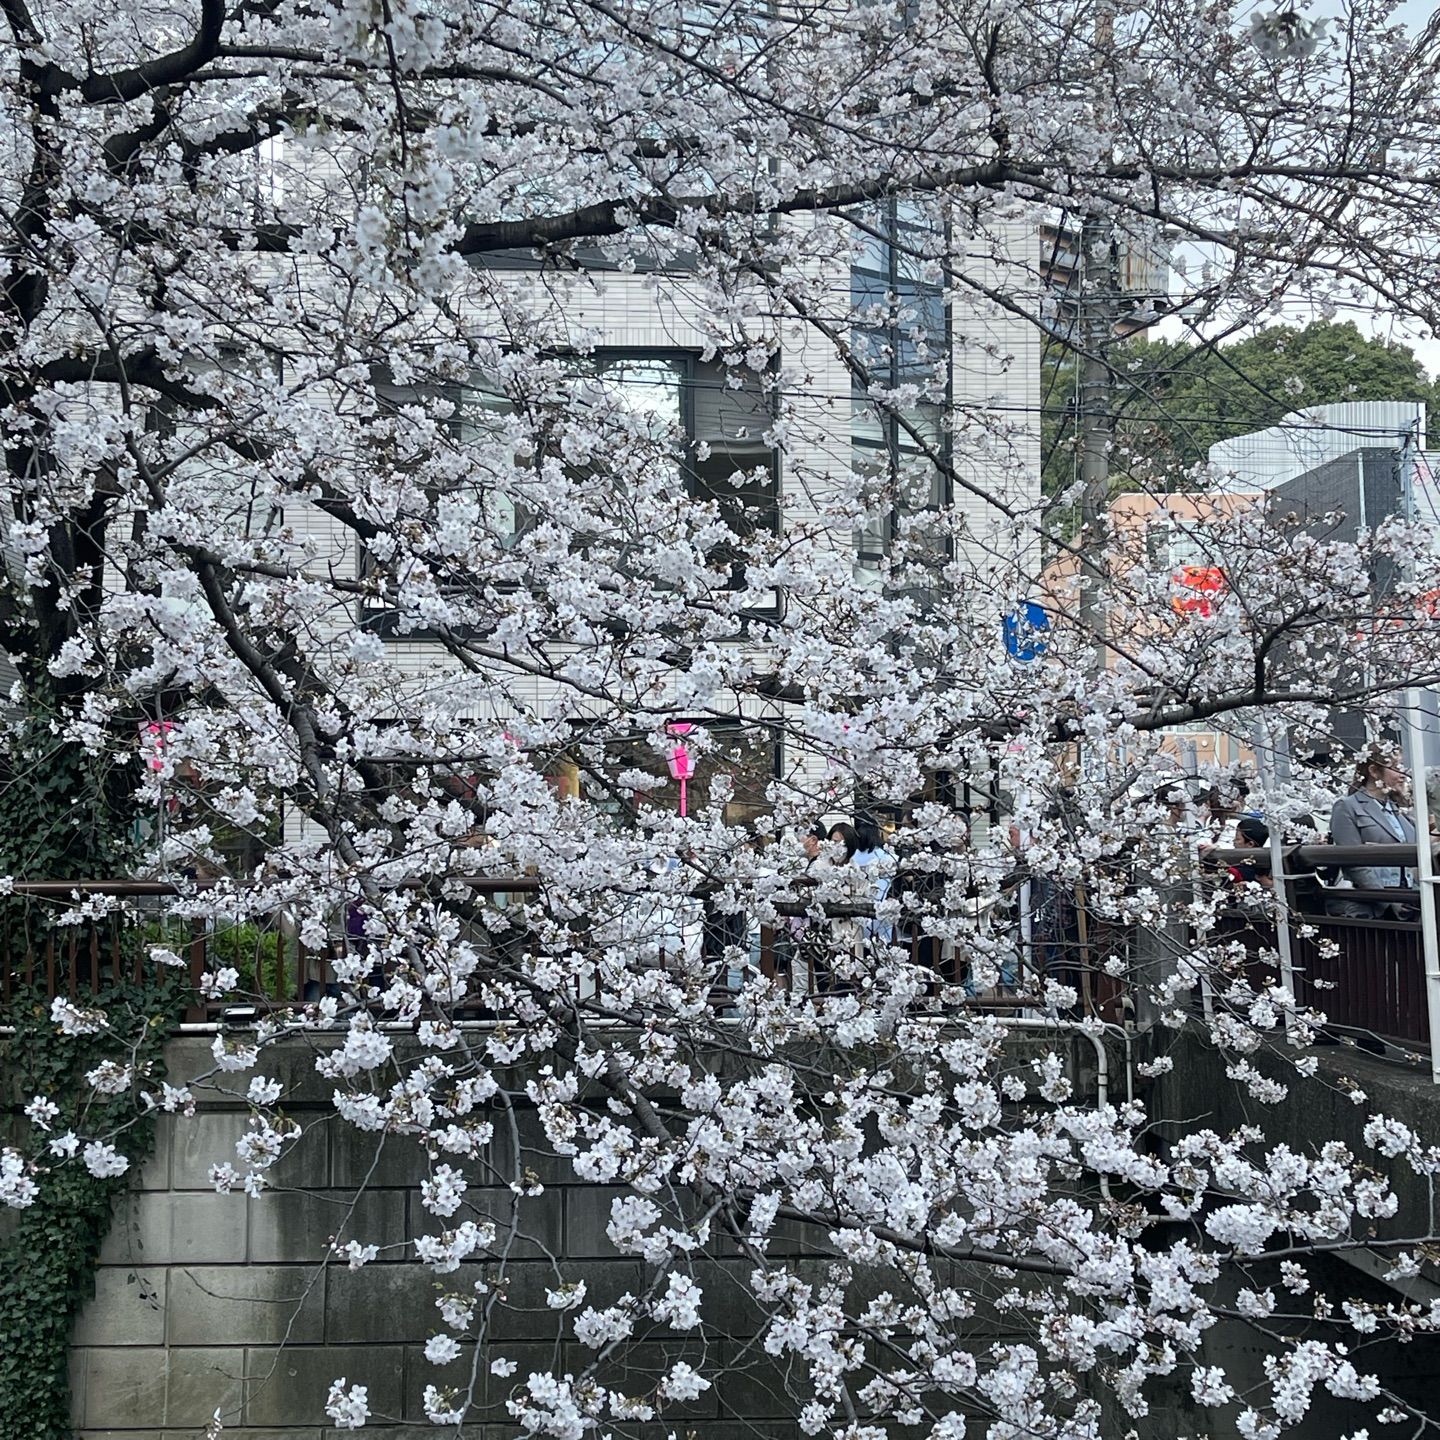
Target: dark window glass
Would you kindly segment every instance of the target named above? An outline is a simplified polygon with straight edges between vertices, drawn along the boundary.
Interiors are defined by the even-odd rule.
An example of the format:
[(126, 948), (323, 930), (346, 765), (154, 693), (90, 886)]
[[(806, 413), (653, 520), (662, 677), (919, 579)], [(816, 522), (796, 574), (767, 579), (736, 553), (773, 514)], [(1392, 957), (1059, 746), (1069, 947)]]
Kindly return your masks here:
[[(870, 233), (860, 230), (851, 276), (852, 354), (865, 373), (854, 377), (852, 388), (852, 466), (868, 490), (884, 486), (894, 498), (888, 516), (874, 517), (855, 541), (860, 565), (878, 565), (899, 537), (907, 537), (911, 562), (942, 563), (949, 547), (936, 525), (931, 542), (915, 544), (924, 527), (923, 515), (949, 502), (944, 470), (950, 455), (943, 419), (950, 388), (951, 342), (948, 310), (938, 272), (928, 259), (938, 229), (920, 206), (901, 201), (876, 209), (866, 221)], [(921, 386), (929, 393), (898, 412), (884, 395), (902, 386)]]
[[(527, 412), (524, 425), (515, 423), (515, 400), (480, 376), (461, 386), (401, 386), (382, 380), (375, 382), (381, 420), (388, 422), (388, 463), (398, 468), (417, 463), (441, 438), (498, 452), (536, 436), (535, 465), (555, 451), (545, 443), (546, 410), (558, 418), (589, 408), (615, 416), (643, 442), (654, 442), (660, 455), (668, 444), (676, 467), (675, 478), (694, 498), (715, 503), (728, 528), (739, 538), (777, 529), (779, 520), (778, 459), (772, 443), (773, 398), (762, 373), (684, 352), (605, 351), (569, 362), (572, 379)], [(512, 548), (536, 522), (517, 497), (495, 485), (483, 497), (492, 526)], [(711, 554), (715, 563), (732, 569), (732, 585), (743, 583), (738, 547), (721, 546)], [(365, 614), (385, 627), (394, 622), (381, 606), (370, 605)], [(439, 505), (443, 498), (432, 486), (428, 499)], [(494, 467), (498, 477), (512, 468), (508, 463)]]

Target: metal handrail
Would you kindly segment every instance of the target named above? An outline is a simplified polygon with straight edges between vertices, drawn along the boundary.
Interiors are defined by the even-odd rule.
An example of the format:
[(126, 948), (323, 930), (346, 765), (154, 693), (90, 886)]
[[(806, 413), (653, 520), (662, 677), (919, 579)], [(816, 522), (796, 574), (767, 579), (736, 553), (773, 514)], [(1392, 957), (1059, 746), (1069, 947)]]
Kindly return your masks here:
[[(171, 879), (17, 880), (10, 888), (11, 899), (50, 902), (58, 911), (88, 898), (110, 897), (123, 903), (91, 924), (44, 931), (40, 939), (13, 931), (0, 938), (0, 1003), (37, 983), (54, 995), (68, 991), (72, 998), (131, 973), (138, 980), (145, 961), (139, 949), (121, 943), (128, 926), (145, 922), (149, 907), (122, 902), (171, 897), (191, 900), (208, 892), (217, 895), (219, 911), (237, 902), (237, 936), (247, 924), (257, 925), (261, 934), (253, 953), (227, 955), (223, 934), (210, 932), (204, 918), (177, 916), (185, 931), (169, 942), (184, 955), (196, 983), (207, 968), (229, 959), (253, 961), (257, 990), (277, 1006), (293, 1002), (311, 984), (328, 993), (332, 986), (330, 966), (337, 949), (350, 945), (350, 938), (330, 933), (319, 947), (306, 946), (283, 920), (283, 905), (243, 920), (245, 895), (229, 891), (235, 880), (221, 877)], [(771, 972), (776, 970), (776, 938), (795, 944), (820, 934), (820, 929), (791, 932), (785, 920), (810, 921), (822, 927), (836, 921), (873, 919), (878, 905), (869, 897), (820, 902), (803, 893), (824, 881), (816, 875), (791, 876), (791, 895), (767, 897), (758, 904), (772, 919), (761, 927), (762, 970), (768, 950)], [(535, 875), (430, 876), (384, 888), (411, 889), (449, 883), (486, 896), (535, 896), (545, 888)], [(671, 892), (649, 889), (632, 892), (634, 897), (694, 908), (696, 922), (719, 886), (701, 884)], [(901, 901), (893, 939), (923, 948), (922, 913)], [(193, 1006), (186, 1016), (194, 1024), (234, 1013), (236, 1007), (218, 1001)], [(802, 957), (794, 974), (788, 960), (779, 967), (788, 987), (799, 973), (809, 985), (813, 967)], [(1028, 1008), (1038, 1003), (1028, 994), (1003, 1000), (1005, 1006)], [(613, 892), (617, 901), (632, 897), (622, 892)]]
[[(13, 881), (8, 893), (13, 895), (65, 899), (73, 896), (106, 895), (123, 897), (184, 896), (218, 887), (224, 883), (221, 879), (207, 877), (180, 881), (166, 881), (134, 879), (67, 881)], [(542, 887), (538, 877), (444, 876), (434, 878), (468, 886), (483, 894), (514, 893), (539, 893)], [(403, 882), (391, 888), (420, 888), (425, 882), (417, 880)]]
[[(1286, 871), (1308, 871), (1320, 868), (1359, 866), (1414, 867), (1417, 863), (1417, 845), (1411, 841), (1358, 845), (1302, 844), (1283, 847), (1282, 854)], [(1245, 863), (1268, 873), (1271, 867), (1271, 852), (1268, 846), (1251, 848), (1209, 847), (1202, 852), (1203, 857), (1227, 864)], [(1434, 854), (1440, 863), (1440, 847), (1435, 847)]]

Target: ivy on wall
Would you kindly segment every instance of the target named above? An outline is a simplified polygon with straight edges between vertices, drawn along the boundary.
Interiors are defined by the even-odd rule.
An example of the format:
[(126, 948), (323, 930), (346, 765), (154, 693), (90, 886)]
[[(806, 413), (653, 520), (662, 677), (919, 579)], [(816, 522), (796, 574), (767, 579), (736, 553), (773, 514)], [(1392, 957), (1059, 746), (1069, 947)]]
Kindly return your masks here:
[[(94, 1290), (96, 1266), (116, 1202), (153, 1149), (155, 1115), (141, 1094), (158, 1091), (163, 1074), (163, 1044), (194, 995), (184, 972), (148, 967), (144, 979), (90, 991), (88, 977), (80, 977), (81, 1004), (103, 1010), (108, 1024), (95, 1034), (65, 1035), (53, 1023), (45, 995), (19, 989), (0, 1012), (0, 1125), (6, 1142), (47, 1163), (34, 1204), (14, 1212), (0, 1249), (0, 1438), (67, 1440), (71, 1436), (68, 1361), (73, 1320)], [(113, 747), (90, 751), (66, 737), (67, 711), (43, 672), (28, 686), (20, 715), (7, 725), (0, 748), (0, 875), (27, 880), (106, 879), (132, 874), (137, 841), (137, 767), (132, 762), (134, 737), (122, 727)], [(53, 903), (0, 896), (0, 964), (10, 964), (12, 983), (26, 977), (21, 959), (49, 952), (58, 989), (65, 985), (77, 953), (67, 942), (80, 937), (83, 957), (91, 934), (69, 930)], [(126, 1174), (104, 1178), (90, 1174), (81, 1155), (51, 1156), (47, 1142), (70, 1131), (83, 1139), (109, 1139), (130, 1162)], [(118, 1094), (101, 1093), (85, 1077), (105, 1060), (131, 1067), (134, 1079)], [(37, 1094), (60, 1105), (47, 1134), (25, 1118), (23, 1108)], [(125, 975), (144, 935), (129, 927), (117, 937)], [(106, 920), (93, 921), (104, 954), (113, 942)]]
[[(68, 1359), (71, 1330), (78, 1311), (93, 1292), (95, 1270), (114, 1204), (154, 1146), (155, 1112), (142, 1101), (140, 1091), (157, 1089), (163, 1076), (163, 1044), (191, 995), (185, 980), (170, 970), (140, 984), (125, 984), (101, 991), (93, 1002), (107, 1014), (108, 1026), (95, 1035), (60, 1034), (41, 995), (18, 996), (2, 1017), (11, 1031), (0, 1036), (0, 1072), (5, 1078), (5, 1106), (25, 1125), (21, 1107), (34, 1095), (49, 1096), (61, 1109), (50, 1122), (50, 1134), (108, 1138), (131, 1161), (127, 1174), (97, 1179), (77, 1156), (57, 1160), (39, 1179), (39, 1193), (32, 1206), (17, 1212), (13, 1230), (0, 1247), (0, 1316), (4, 1317), (5, 1344), (0, 1347), (0, 1436), (40, 1440), (67, 1440), (71, 1434)], [(134, 1068), (135, 1082), (118, 1096), (98, 1093), (86, 1082), (86, 1074), (107, 1059)], [(46, 1153), (47, 1134), (33, 1129), (24, 1148), (31, 1155)]]
[(6, 735), (0, 757), (0, 875), (37, 880), (113, 878), (125, 874), (133, 849), (136, 808), (134, 792), (141, 772), (107, 752), (93, 753), (62, 737), (65, 716), (46, 689), (27, 692), (23, 714)]
[[(94, 1093), (84, 1077), (105, 1058), (127, 1063), (134, 1045), (136, 1071), (158, 1070), (166, 1025), (148, 1023), (175, 1004), (174, 981), (161, 977), (153, 984), (117, 987), (86, 1001), (105, 1007), (110, 1024), (98, 1034), (69, 1036), (56, 1032), (44, 995), (19, 990), (0, 1013), (0, 1121), (25, 1154), (52, 1159), (32, 1206), (12, 1214), (0, 1251), (0, 1313), (4, 1318), (5, 1343), (0, 1348), (0, 1435), (39, 1440), (63, 1440), (71, 1434), (67, 1354), (74, 1317), (94, 1288), (94, 1271), (115, 1198), (130, 1177), (100, 1179), (90, 1174), (80, 1157), (49, 1157), (47, 1135), (26, 1121), (22, 1107), (35, 1095), (47, 1096), (61, 1107), (49, 1133), (92, 1137), (123, 1130), (116, 1142), (134, 1168), (148, 1156), (153, 1140), (153, 1119), (143, 1114), (135, 1087), (115, 1097)], [(18, 879), (84, 879), (127, 874), (133, 824), (136, 771), (64, 739), (61, 708), (44, 677), (28, 689), (19, 718), (7, 729), (0, 772), (0, 874)], [(0, 942), (14, 982), (20, 981), (25, 956), (38, 957), (46, 941), (65, 937), (54, 908), (15, 897), (0, 900)]]

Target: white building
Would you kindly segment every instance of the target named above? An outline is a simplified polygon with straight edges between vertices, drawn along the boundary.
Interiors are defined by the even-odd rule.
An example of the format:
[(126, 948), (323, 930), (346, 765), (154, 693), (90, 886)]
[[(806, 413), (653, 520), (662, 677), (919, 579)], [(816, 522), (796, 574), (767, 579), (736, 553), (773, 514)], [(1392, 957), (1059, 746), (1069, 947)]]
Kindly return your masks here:
[(1422, 449), (1425, 443), (1426, 405), (1421, 401), (1363, 401), (1321, 405), (1289, 414), (1278, 425), (1221, 441), (1209, 448), (1208, 459), (1221, 488), (1236, 492), (1269, 491), (1336, 458), (1364, 448), (1397, 448), (1406, 436), (1414, 436)]
[[(900, 242), (866, 241), (852, 256), (813, 246), (805, 292), (841, 321), (842, 346), (808, 318), (763, 316), (781, 343), (772, 367), (799, 377), (785, 388), (786, 426), (779, 446), (765, 440), (770, 403), (757, 384), (733, 389), (733, 376), (714, 355), (715, 337), (703, 291), (684, 272), (644, 273), (601, 264), (569, 282), (558, 316), (593, 374), (624, 391), (627, 404), (653, 415), (659, 426), (680, 426), (703, 455), (690, 480), (707, 499), (735, 493), (725, 479), (739, 469), (765, 470), (771, 489), (748, 483), (741, 491), (746, 505), (770, 510), (774, 526), (829, 526), (836, 546), (851, 550), (857, 586), (869, 585), (901, 517), (860, 530), (833, 520), (835, 498), (854, 490), (855, 479), (896, 467), (908, 473), (926, 465), (918, 434), (942, 450), (962, 483), (953, 488), (937, 469), (919, 509), (953, 505), (959, 536), (952, 542), (970, 570), (994, 581), (972, 592), (1001, 604), (1015, 567), (1026, 564), (1012, 521), (988, 496), (1015, 510), (1032, 506), (1040, 495), (1040, 331), (1010, 308), (983, 299), (984, 292), (1014, 294), (1026, 312), (1035, 310), (1040, 234), (1017, 224), (1000, 236), (1014, 260), (996, 260), (996, 231), (986, 230), (986, 253), (963, 258), (969, 284), (962, 289), (925, 275), (903, 242), (915, 222), (893, 203), (881, 222)], [(881, 383), (901, 387), (923, 371), (945, 366), (947, 400), (918, 406), (899, 419), (868, 400), (843, 352), (864, 356)], [(391, 654), (424, 689), (440, 688), (453, 663), (424, 635), (396, 635), (373, 610), (360, 618), (385, 633)], [(312, 519), (324, 567), (359, 576), (365, 564), (351, 532), (317, 512)], [(557, 281), (518, 255), (493, 267), (525, 308), (532, 295), (542, 310)], [(480, 388), (466, 392), (456, 435), (478, 435), (499, 403)], [(508, 676), (508, 699), (547, 712), (547, 681)], [(880, 310), (919, 319), (903, 329), (878, 320)]]

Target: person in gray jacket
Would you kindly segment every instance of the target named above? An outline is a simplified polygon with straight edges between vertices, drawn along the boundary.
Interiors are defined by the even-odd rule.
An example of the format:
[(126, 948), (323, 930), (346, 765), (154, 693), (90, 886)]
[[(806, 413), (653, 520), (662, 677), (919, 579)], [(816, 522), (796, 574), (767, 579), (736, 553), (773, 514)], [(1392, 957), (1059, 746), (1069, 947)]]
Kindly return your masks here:
[[(1333, 844), (1349, 846), (1415, 842), (1415, 827), (1407, 811), (1410, 799), (1408, 778), (1395, 754), (1373, 747), (1358, 763), (1350, 794), (1336, 801), (1331, 812), (1330, 831)], [(1356, 888), (1372, 890), (1408, 886), (1414, 882), (1409, 868), (1391, 865), (1352, 865), (1343, 867), (1345, 875)], [(1396, 903), (1344, 900), (1342, 891), (1330, 898), (1330, 913), (1354, 917), (1376, 917), (1396, 913), (1403, 907)]]

